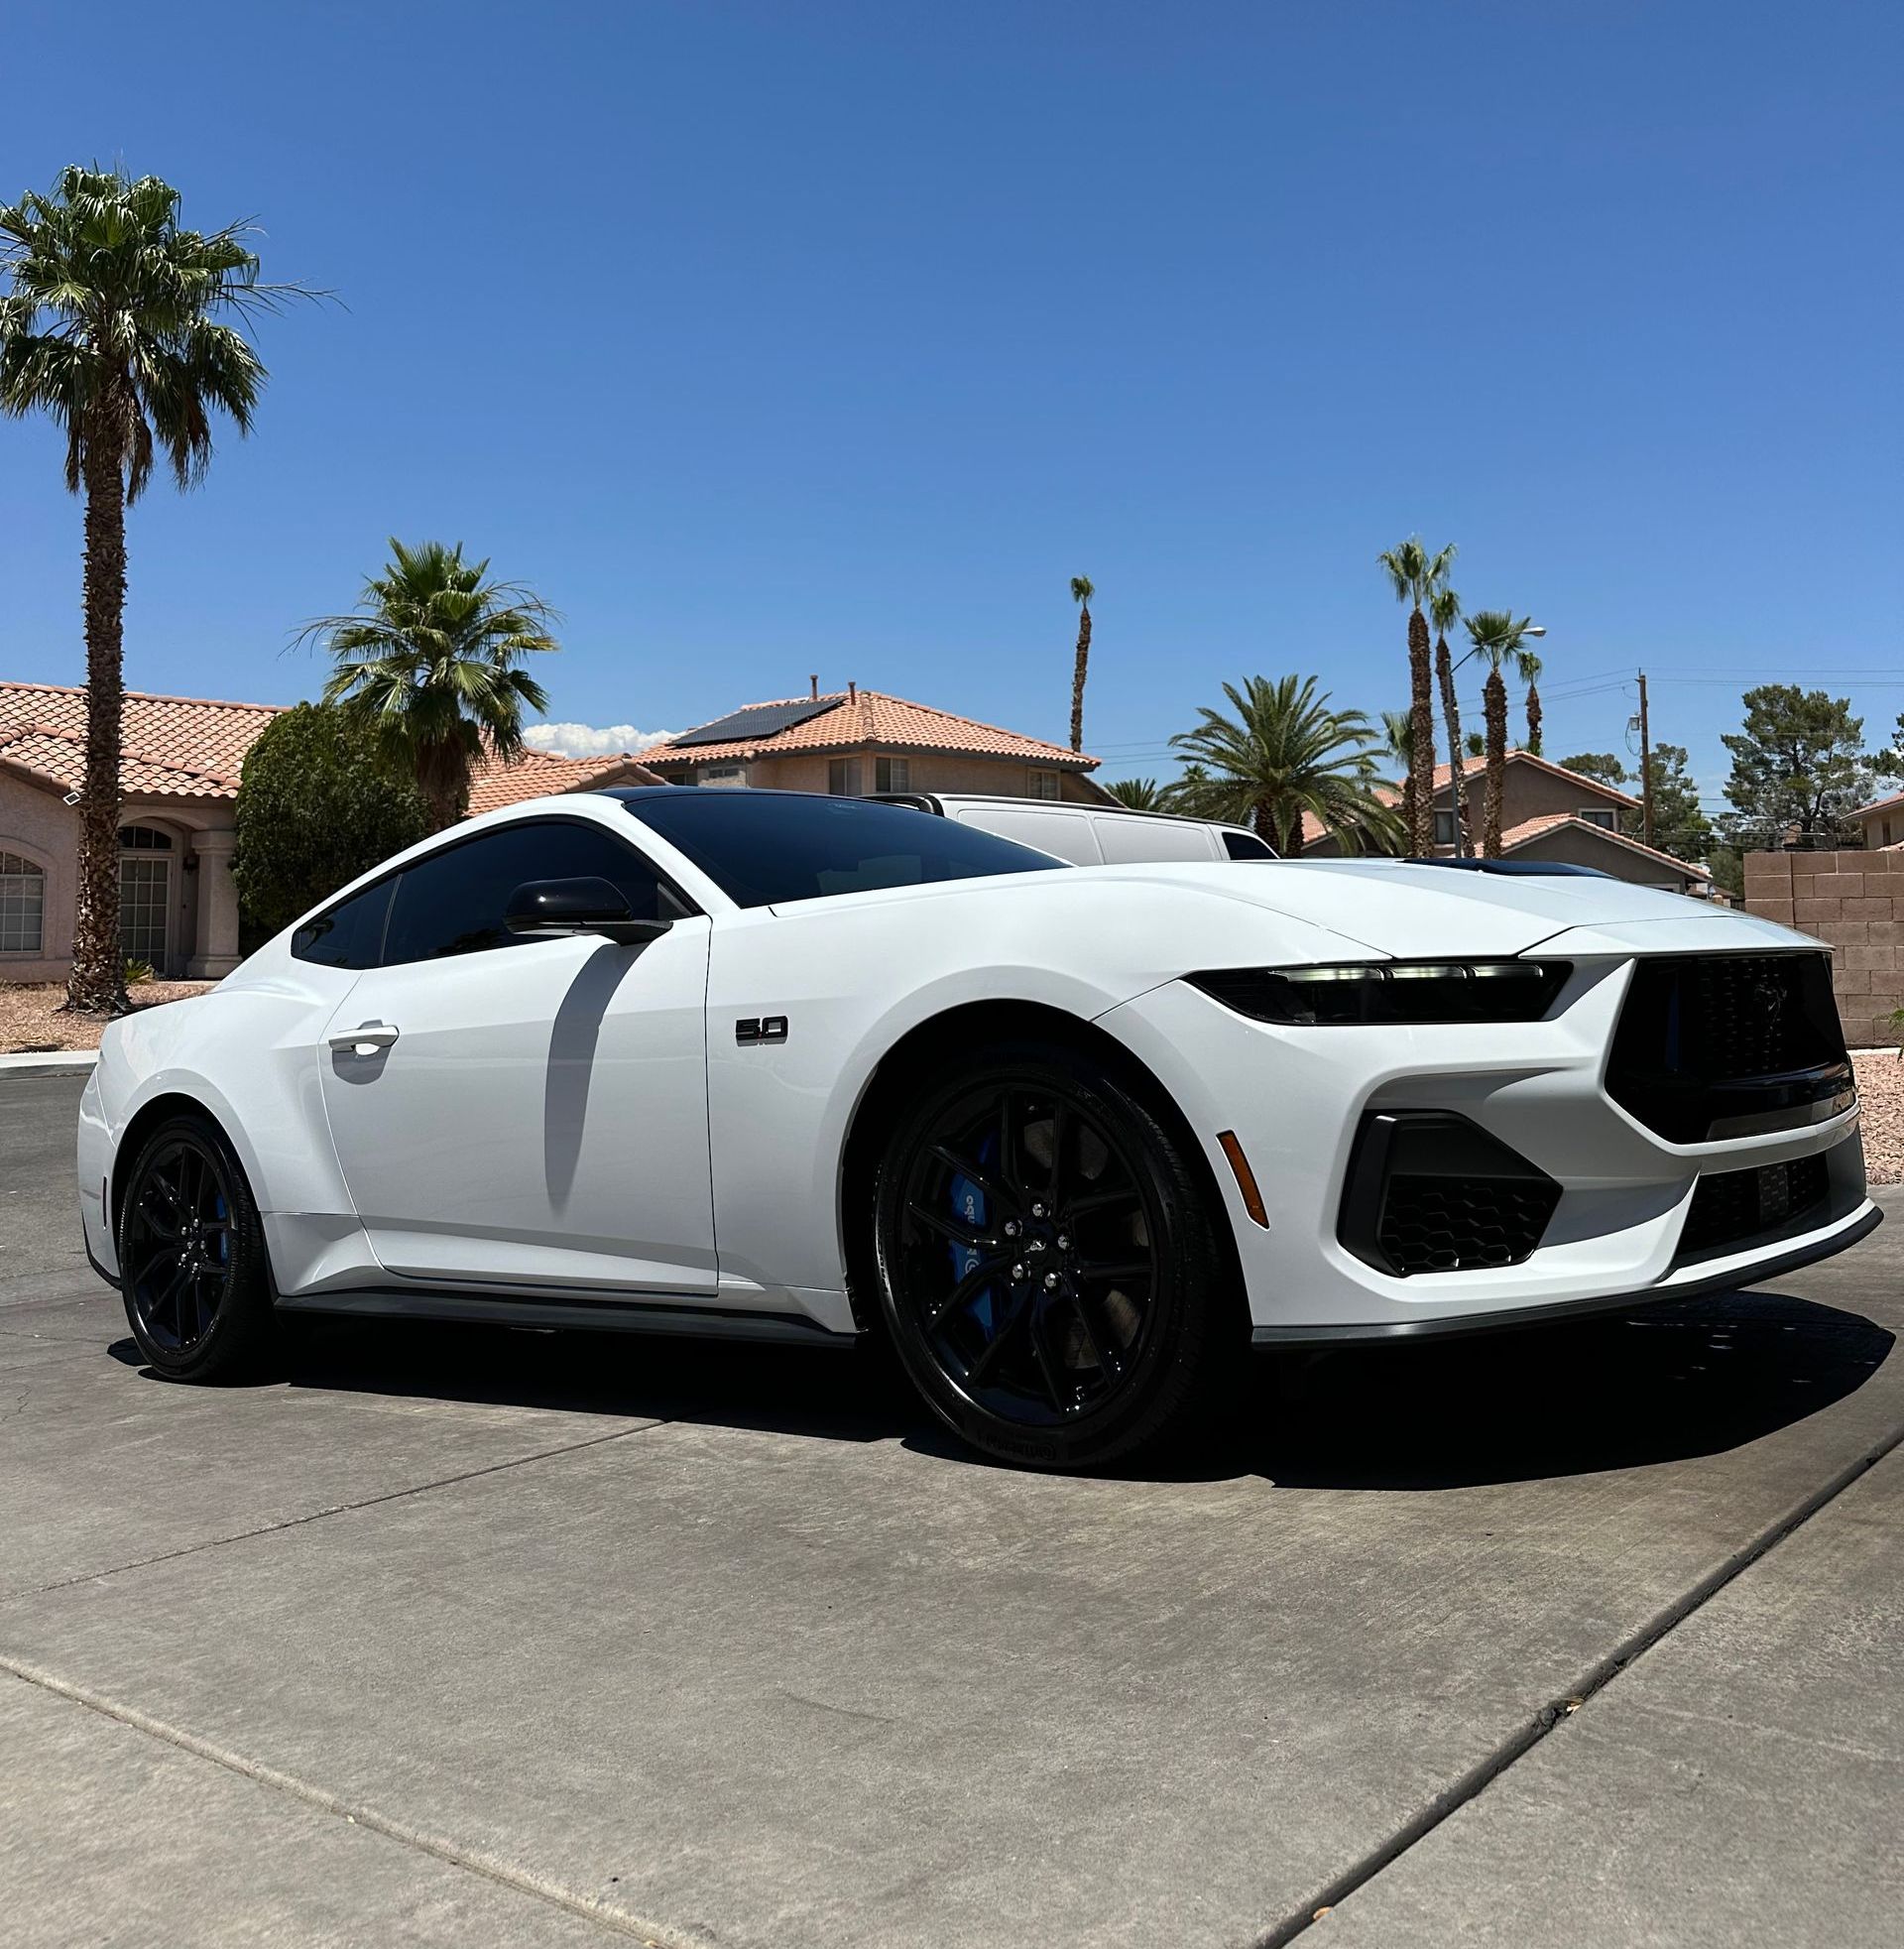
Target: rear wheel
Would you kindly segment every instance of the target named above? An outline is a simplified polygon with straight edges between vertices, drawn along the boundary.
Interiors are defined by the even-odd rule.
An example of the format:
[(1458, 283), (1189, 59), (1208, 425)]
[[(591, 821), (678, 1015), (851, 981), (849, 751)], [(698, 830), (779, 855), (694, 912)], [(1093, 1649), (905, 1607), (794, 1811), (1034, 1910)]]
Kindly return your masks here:
[(999, 1045), (914, 1095), (878, 1171), (875, 1196), (875, 1240), (882, 1307), (900, 1361), (931, 1406), (958, 1432), (989, 1453), (1033, 1466), (1086, 1466), (1126, 1455), (1181, 1428), (1204, 1390), (1238, 1312), (1197, 1170), (1177, 1140), (1132, 1088), (1092, 1060), (1058, 1044)]
[(238, 1378), (256, 1370), (273, 1350), (276, 1331), (259, 1214), (241, 1167), (222, 1132), (209, 1119), (181, 1114), (153, 1131), (133, 1161), (121, 1209), (118, 1246), (122, 1295), (132, 1333), (148, 1363), (170, 1378), (209, 1382)]

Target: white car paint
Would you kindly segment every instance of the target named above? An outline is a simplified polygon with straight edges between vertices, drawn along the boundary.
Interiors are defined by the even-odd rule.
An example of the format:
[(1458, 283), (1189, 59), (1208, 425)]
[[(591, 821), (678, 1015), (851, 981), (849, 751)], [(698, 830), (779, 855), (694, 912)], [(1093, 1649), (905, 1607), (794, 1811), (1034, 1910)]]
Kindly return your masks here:
[[(1606, 1055), (1636, 954), (1818, 951), (1816, 941), (1770, 923), (1606, 878), (1501, 878), (1381, 860), (1064, 868), (743, 909), (614, 796), (571, 793), (469, 820), (455, 838), (537, 817), (592, 820), (644, 854), (703, 911), (644, 948), (570, 938), (358, 973), (294, 959), (287, 929), (208, 995), (112, 1024), (79, 1115), (78, 1178), (88, 1252), (109, 1277), (118, 1270), (107, 1212), (129, 1126), (161, 1097), (200, 1103), (231, 1137), (260, 1206), (280, 1298), (322, 1306), (386, 1288), (648, 1305), (801, 1320), (831, 1335), (855, 1330), (847, 1289), (848, 1243), (867, 1215), (841, 1199), (841, 1163), (853, 1118), (881, 1062), (910, 1031), (968, 1005), (1032, 1004), (1108, 1034), (1150, 1070), (1203, 1150), (1234, 1234), (1257, 1337), (1319, 1337), (1494, 1317), (1736, 1277), (1836, 1248), (1876, 1221), (1862, 1196), (1815, 1234), (1674, 1272), (1675, 1245), (1700, 1172), (1855, 1146), (1856, 1109), (1817, 1125), (1719, 1144), (1673, 1146), (1640, 1125), (1605, 1091)], [(1339, 1244), (1335, 1224), (1359, 1117), (1382, 1106), (1455, 1109), (1559, 1179), (1564, 1193), (1546, 1241), (1521, 1265), (1403, 1279), (1377, 1272)], [(1559, 1007), (1539, 1023), (1397, 1029), (1281, 1028), (1239, 1015), (1180, 978), (1195, 969), (1380, 959), (1522, 954), (1535, 947), (1575, 965)], [(1254, 1168), (1270, 1222), (1252, 1223), (1217, 1139), (1234, 1131)], [(793, 1025), (784, 1043), (738, 1046), (736, 1022), (772, 1013)], [(361, 1051), (348, 1038), (367, 1023), (398, 1031), (388, 1049)]]
[(1028, 846), (1076, 865), (1226, 861), (1238, 851), (1258, 858), (1270, 855), (1270, 850), (1249, 829), (1221, 822), (1080, 802), (1031, 800), (1010, 796), (937, 794), (892, 794), (958, 822)]

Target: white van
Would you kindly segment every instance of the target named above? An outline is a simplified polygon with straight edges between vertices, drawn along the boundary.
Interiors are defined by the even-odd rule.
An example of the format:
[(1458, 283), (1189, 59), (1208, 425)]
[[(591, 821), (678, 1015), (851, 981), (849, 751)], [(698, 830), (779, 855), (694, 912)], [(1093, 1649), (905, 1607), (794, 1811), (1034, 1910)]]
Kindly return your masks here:
[(1275, 859), (1277, 855), (1262, 839), (1246, 827), (1161, 813), (1127, 810), (1112, 804), (1049, 801), (1001, 796), (907, 792), (876, 794), (887, 802), (902, 803), (1017, 842), (1079, 865), (1188, 861)]

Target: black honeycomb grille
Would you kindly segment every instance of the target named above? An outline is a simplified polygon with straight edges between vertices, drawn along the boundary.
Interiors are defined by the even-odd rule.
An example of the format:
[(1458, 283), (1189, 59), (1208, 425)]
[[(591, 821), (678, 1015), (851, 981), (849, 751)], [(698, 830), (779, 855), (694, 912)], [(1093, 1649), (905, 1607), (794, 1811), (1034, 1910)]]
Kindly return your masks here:
[(1829, 1170), (1824, 1153), (1749, 1169), (1705, 1174), (1699, 1180), (1680, 1242), (1680, 1257), (1710, 1255), (1745, 1246), (1762, 1237), (1801, 1228), (1805, 1217), (1816, 1212), (1822, 1221), (1830, 1196)]
[(1675, 1143), (1694, 1143), (1820, 1120), (1819, 1105), (1830, 1105), (1851, 1087), (1844, 1043), (1831, 992), (1829, 955), (1801, 952), (1642, 958), (1635, 966), (1609, 1057), (1606, 1082), (1610, 1095), (1651, 1130)]
[(1547, 1179), (1471, 1177), (1418, 1177), (1398, 1175), (1389, 1179), (1378, 1236), (1382, 1250), (1397, 1273), (1409, 1275), (1514, 1265), (1528, 1258), (1538, 1245), (1558, 1201), (1560, 1186)]

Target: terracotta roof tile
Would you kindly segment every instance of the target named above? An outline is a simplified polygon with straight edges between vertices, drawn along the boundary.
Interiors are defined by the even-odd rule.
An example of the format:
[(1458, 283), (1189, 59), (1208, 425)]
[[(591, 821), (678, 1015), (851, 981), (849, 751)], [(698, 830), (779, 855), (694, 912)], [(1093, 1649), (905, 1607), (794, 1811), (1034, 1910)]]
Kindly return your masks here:
[(1501, 837), (1502, 854), (1508, 854), (1543, 834), (1565, 826), (1575, 826), (1610, 844), (1628, 849), (1669, 866), (1684, 877), (1709, 881), (1712, 874), (1705, 868), (1682, 860), (1571, 813), (1550, 813), (1531, 818), (1503, 831)]
[(663, 782), (630, 754), (579, 760), (528, 750), (507, 764), (486, 755), (473, 774), (468, 815), (473, 816), (534, 797), (589, 790), (613, 784), (657, 785)]
[[(784, 752), (847, 752), (875, 746), (902, 751), (951, 753), (969, 756), (1017, 758), (1059, 769), (1089, 772), (1100, 762), (1089, 755), (891, 695), (863, 689), (854, 694), (820, 699), (825, 708), (772, 736), (703, 745), (668, 744), (645, 751), (642, 762), (657, 770), (708, 762), (744, 761)], [(800, 704), (808, 699), (775, 699), (773, 703)]]
[[(1530, 766), (1574, 784), (1623, 806), (1634, 807), (1640, 803), (1639, 799), (1581, 773), (1576, 773), (1525, 750), (1514, 748), (1506, 753), (1506, 763)], [(1447, 763), (1436, 766), (1433, 789), (1438, 792), (1452, 782), (1452, 769)], [(1464, 778), (1472, 778), (1485, 772), (1486, 758), (1471, 757), (1464, 760)]]
[[(228, 797), (234, 794), (245, 752), (276, 711), (268, 706), (128, 692), (125, 701), (121, 790), (129, 795)], [(0, 760), (28, 770), (63, 791), (77, 790), (82, 780), (86, 692), (80, 687), (0, 682)]]

